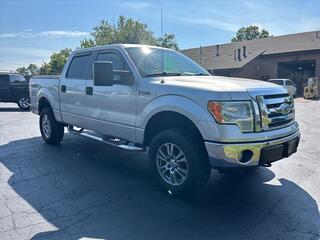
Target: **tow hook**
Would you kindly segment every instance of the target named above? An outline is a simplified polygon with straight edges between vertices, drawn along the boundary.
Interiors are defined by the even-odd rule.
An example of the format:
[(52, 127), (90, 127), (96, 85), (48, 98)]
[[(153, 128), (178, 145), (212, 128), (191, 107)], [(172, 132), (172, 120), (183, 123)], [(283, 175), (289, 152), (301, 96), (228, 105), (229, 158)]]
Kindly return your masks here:
[(271, 167), (272, 166), (271, 163), (264, 163), (263, 166), (266, 167)]

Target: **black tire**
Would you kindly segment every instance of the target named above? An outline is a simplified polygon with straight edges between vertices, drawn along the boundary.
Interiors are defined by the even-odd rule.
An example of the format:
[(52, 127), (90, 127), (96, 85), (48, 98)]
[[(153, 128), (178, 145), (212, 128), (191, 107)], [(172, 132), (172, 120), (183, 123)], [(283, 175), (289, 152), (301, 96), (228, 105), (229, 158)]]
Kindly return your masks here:
[[(39, 120), (39, 124), (42, 137), (45, 142), (49, 144), (59, 144), (62, 139), (64, 135), (64, 125), (58, 122), (57, 122), (51, 109), (47, 108), (46, 108), (41, 111)], [(48, 125), (44, 125), (44, 121), (48, 121), (49, 123)]]
[(22, 98), (21, 96), (17, 102), (18, 107), (22, 110), (25, 111), (30, 110), (30, 98), (28, 97), (23, 96)]
[[(184, 197), (188, 197), (196, 194), (202, 191), (206, 185), (208, 181), (210, 175), (211, 169), (209, 165), (208, 158), (203, 144), (203, 140), (191, 135), (184, 134), (182, 130), (178, 129), (169, 129), (163, 131), (159, 133), (152, 139), (149, 150), (149, 160), (151, 165), (151, 169), (153, 174), (156, 178), (163, 190), (168, 193), (175, 196)], [(179, 185), (173, 185), (168, 183), (161, 175), (157, 165), (157, 159), (159, 158), (158, 151), (167, 143), (171, 143), (180, 148), (185, 156), (188, 168), (185, 180)], [(171, 169), (170, 171), (166, 169), (168, 171), (171, 179)]]

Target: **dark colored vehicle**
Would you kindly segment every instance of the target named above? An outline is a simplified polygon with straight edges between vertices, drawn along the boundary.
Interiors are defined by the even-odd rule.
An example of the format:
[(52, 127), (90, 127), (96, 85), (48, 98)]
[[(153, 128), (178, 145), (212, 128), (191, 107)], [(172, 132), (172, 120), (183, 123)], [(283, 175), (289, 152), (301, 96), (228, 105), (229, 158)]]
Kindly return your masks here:
[(25, 110), (29, 110), (30, 101), (29, 92), (29, 84), (23, 76), (19, 74), (9, 73), (0, 73), (0, 102), (12, 102), (17, 103), (20, 109)]

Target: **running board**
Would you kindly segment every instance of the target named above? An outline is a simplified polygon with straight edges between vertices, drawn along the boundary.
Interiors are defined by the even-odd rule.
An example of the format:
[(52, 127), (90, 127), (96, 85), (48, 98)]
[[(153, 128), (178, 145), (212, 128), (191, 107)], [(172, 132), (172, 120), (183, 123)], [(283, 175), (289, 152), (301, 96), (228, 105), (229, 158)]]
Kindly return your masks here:
[(134, 143), (119, 139), (115, 138), (111, 138), (107, 139), (105, 136), (101, 135), (99, 136), (93, 132), (89, 131), (85, 131), (84, 129), (76, 130), (72, 127), (68, 126), (68, 131), (73, 134), (86, 137), (97, 141), (102, 142), (111, 146), (119, 148), (124, 150), (133, 151), (145, 151), (145, 148), (136, 146)]

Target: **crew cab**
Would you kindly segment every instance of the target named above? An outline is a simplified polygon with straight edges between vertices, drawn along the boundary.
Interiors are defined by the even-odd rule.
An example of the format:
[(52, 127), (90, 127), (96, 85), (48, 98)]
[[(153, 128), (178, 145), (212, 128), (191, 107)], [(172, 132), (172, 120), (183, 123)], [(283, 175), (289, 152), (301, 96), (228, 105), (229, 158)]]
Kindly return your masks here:
[(297, 151), (300, 137), (298, 125), (295, 119), (295, 111), (293, 99), (285, 89), (275, 84), (256, 80), (211, 76), (207, 71), (184, 55), (173, 50), (151, 46), (118, 44), (77, 50), (71, 54), (60, 76), (40, 76), (32, 78), (30, 83), (31, 107), (33, 112), (40, 115), (39, 123), (42, 137), (46, 143), (57, 144), (62, 140), (65, 126), (70, 133), (87, 137), (130, 151), (147, 151), (152, 172), (164, 190), (171, 194), (182, 195), (196, 193), (203, 187), (208, 180), (211, 168), (224, 169), (228, 168), (245, 169), (261, 166), (269, 166), (272, 162), (288, 157)]
[(29, 84), (26, 80), (23, 75), (12, 73), (0, 72), (0, 102), (12, 102), (17, 103), (20, 109), (25, 110), (29, 110)]

